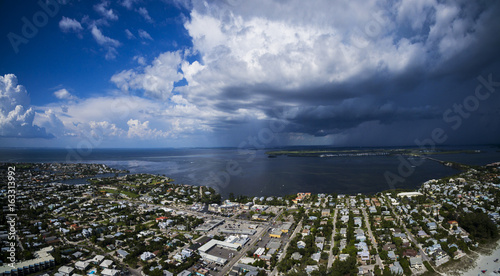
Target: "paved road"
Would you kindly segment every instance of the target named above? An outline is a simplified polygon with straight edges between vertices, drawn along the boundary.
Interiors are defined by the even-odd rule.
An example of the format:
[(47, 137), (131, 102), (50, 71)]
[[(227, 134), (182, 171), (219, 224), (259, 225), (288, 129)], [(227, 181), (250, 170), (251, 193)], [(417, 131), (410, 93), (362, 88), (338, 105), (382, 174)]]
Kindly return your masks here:
[(268, 223), (266, 227), (264, 227), (261, 231), (257, 233), (254, 237), (247, 245), (240, 249), (240, 251), (230, 260), (228, 264), (226, 264), (220, 272), (219, 275), (224, 275), (228, 273), (235, 264), (239, 261), (241, 257), (243, 257), (247, 250), (257, 242), (257, 239), (261, 237), (263, 233), (266, 234), (271, 227), (275, 222), (278, 217), (280, 216), (283, 211), (284, 210), (280, 210), (276, 216)]
[(442, 275), (442, 274), (438, 272), (434, 266), (432, 265), (432, 261), (429, 257), (425, 252), (422, 247), (417, 241), (413, 235), (406, 227), (405, 223), (401, 220), (400, 216), (396, 213), (389, 200), (386, 200), (387, 204), (388, 205), (397, 221), (401, 224), (404, 229), (407, 236), (419, 249), (419, 252), (422, 257), (422, 261), (428, 261), (429, 265), (434, 269), (437, 274)]
[[(286, 255), (286, 251), (290, 243), (290, 242), (295, 236), (302, 228), (302, 219), (297, 225), (294, 231), (291, 236), (290, 235), (289, 241), (285, 246), (282, 251), (282, 253), (280, 257), (277, 262), (278, 264)], [(272, 276), (278, 275), (278, 271), (276, 267), (275, 267), (271, 274)]]
[(335, 258), (332, 255), (333, 252), (332, 252), (334, 245), (334, 240), (336, 233), (336, 224), (337, 220), (338, 208), (335, 208), (333, 222), (333, 228), (331, 240), (330, 247), (329, 256), (328, 261), (327, 268), (331, 268), (333, 264)]
[(371, 224), (369, 223), (368, 216), (365, 209), (363, 208), (361, 208), (365, 220), (365, 224), (368, 230), (368, 233), (370, 238), (372, 242), (372, 246), (376, 249), (377, 255), (375, 256), (376, 260), (376, 263), (383, 271), (384, 267), (384, 266), (380, 258), (378, 250), (377, 243), (376, 239), (375, 239), (371, 229)]

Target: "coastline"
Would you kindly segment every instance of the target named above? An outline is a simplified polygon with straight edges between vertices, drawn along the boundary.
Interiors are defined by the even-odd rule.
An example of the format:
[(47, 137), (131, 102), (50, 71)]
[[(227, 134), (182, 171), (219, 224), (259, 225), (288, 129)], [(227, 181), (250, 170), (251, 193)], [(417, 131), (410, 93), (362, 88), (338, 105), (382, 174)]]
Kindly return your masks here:
[[(500, 271), (500, 261), (494, 262), (495, 259), (500, 259), (500, 238), (495, 242), (494, 246), (490, 244), (484, 245), (473, 251), (471, 251), (465, 256), (458, 260), (447, 263), (442, 266), (437, 268), (436, 275), (454, 276), (467, 275), (499, 275), (499, 273), (495, 273), (494, 271)], [(485, 273), (481, 272), (486, 269)]]
[[(496, 247), (492, 251), (487, 254), (485, 253), (481, 253), (475, 252), (480, 255), (475, 259), (475, 266), (463, 272), (461, 275), (499, 275), (493, 272), (500, 270), (500, 261), (494, 263), (494, 260), (500, 258), (500, 241), (496, 241)], [(485, 270), (487, 271), (484, 274), (480, 271)]]
[[(499, 184), (489, 183), (500, 177), (498, 168), (482, 168), (478, 171), (471, 169), (452, 178), (434, 179), (425, 182), (417, 192), (401, 193), (412, 189), (395, 189), (372, 196), (360, 194), (356, 196), (334, 195), (319, 195), (308, 193), (291, 194), (284, 198), (255, 198), (243, 196), (222, 202), (220, 195), (212, 187), (175, 184), (174, 180), (164, 175), (136, 174), (121, 176), (111, 167), (107, 167), (101, 164), (86, 163), (78, 164), (37, 163), (27, 164), (18, 163), (14, 164), (2, 164), (5, 176), (14, 183), (14, 180), (28, 185), (19, 186), (20, 191), (35, 196), (29, 199), (19, 197), (21, 205), (32, 204), (33, 208), (41, 207), (48, 216), (53, 216), (46, 229), (60, 230), (61, 234), (53, 237), (59, 242), (71, 240), (71, 246), (75, 243), (85, 243), (89, 240), (87, 236), (93, 236), (85, 229), (101, 226), (106, 227), (120, 222), (123, 228), (112, 230), (114, 235), (128, 231), (133, 235), (137, 234), (145, 242), (148, 235), (143, 233), (144, 229), (153, 229), (152, 225), (161, 223), (169, 217), (176, 217), (170, 221), (179, 225), (162, 225), (163, 230), (160, 235), (169, 239), (177, 237), (181, 232), (185, 239), (192, 239), (204, 235), (211, 239), (229, 227), (243, 231), (260, 227), (250, 227), (247, 223), (254, 225), (255, 221), (262, 222), (260, 232), (251, 232), (252, 239), (249, 247), (242, 247), (237, 256), (228, 255), (224, 259), (222, 272), (214, 275), (225, 275), (247, 251), (254, 252), (260, 248), (265, 248), (273, 237), (281, 241), (273, 254), (283, 245), (298, 242), (281, 233), (286, 233), (295, 222), (298, 230), (313, 236), (307, 241), (316, 243), (316, 239), (331, 240), (330, 244), (339, 250), (323, 251), (320, 255), (327, 253), (328, 258), (315, 255), (321, 259), (317, 262), (309, 251), (306, 261), (310, 258), (320, 264), (331, 263), (330, 268), (342, 254), (351, 255), (350, 251), (343, 251), (348, 241), (347, 231), (351, 232), (351, 243), (358, 239), (353, 228), (360, 229), (365, 225), (368, 230), (362, 230), (361, 238), (372, 240), (371, 250), (368, 246), (362, 251), (352, 251), (352, 255), (370, 251), (382, 252), (386, 246), (392, 245), (393, 253), (397, 251), (402, 264), (406, 270), (406, 275), (419, 272), (420, 266), (411, 264), (413, 258), (404, 255), (403, 250), (420, 247), (419, 251), (413, 250), (408, 254), (421, 255), (420, 263), (425, 259), (438, 267), (433, 267), (439, 275), (496, 275), (500, 265), (494, 261), (500, 253), (500, 249), (498, 235), (490, 235), (492, 227), (497, 231), (499, 218), (495, 205), (487, 205), (483, 203), (490, 198), (496, 198)], [(450, 262), (442, 256), (454, 256), (455, 251), (450, 251), (451, 246), (435, 249), (437, 238), (441, 244), (455, 241), (447, 239), (449, 235), (455, 235), (457, 239), (457, 248), (467, 252), (471, 244), (475, 244), (476, 237), (491, 237), (490, 242), (476, 248), (461, 259)], [(96, 186), (77, 185), (73, 187), (63, 183), (45, 183), (40, 180), (56, 180), (55, 175), (59, 178), (87, 176), (96, 173), (105, 171), (113, 175), (108, 179), (93, 179), (91, 185)], [(452, 210), (466, 206), (484, 211), (471, 216), (464, 213), (468, 210), (463, 208), (464, 221), (459, 224), (469, 232), (458, 227), (458, 221), (446, 219)], [(185, 263), (178, 260), (180, 265), (173, 265), (171, 256), (161, 254), (158, 258), (172, 265), (167, 267), (177, 273), (189, 268), (198, 258)], [(78, 220), (75, 208), (82, 209), (86, 220), (71, 225), (70, 230), (62, 231), (58, 220), (73, 221)], [(274, 271), (287, 271), (294, 267), (295, 263), (286, 260), (276, 259), (280, 262), (266, 264)], [(132, 248), (136, 256), (164, 247), (160, 244), (154, 245), (159, 247), (141, 248), (135, 247), (134, 242), (126, 245), (120, 244), (120, 248)], [(144, 222), (134, 223), (133, 219), (122, 218), (121, 214), (125, 213), (144, 217), (144, 212), (161, 211), (161, 212), (147, 218)], [(349, 263), (350, 271), (368, 266), (365, 260), (358, 260), (355, 256), (351, 256), (354, 261)], [(20, 225), (32, 225), (32, 221), (38, 219), (39, 213), (29, 212)], [(372, 253), (374, 260), (380, 263), (383, 257), (385, 267), (393, 268), (387, 256)], [(134, 258), (127, 265), (134, 267), (140, 266), (145, 271), (155, 271), (147, 264), (138, 264)], [(346, 230), (344, 247), (334, 242), (337, 235), (342, 239), (342, 231), (336, 231), (336, 227)], [(65, 209), (65, 204), (73, 204), (75, 196), (84, 200), (72, 208)], [(92, 242), (94, 247), (110, 250), (109, 244)], [(458, 240), (465, 233), (467, 237), (474, 232), (472, 239), (459, 244)], [(55, 201), (60, 202), (59, 208), (54, 209), (42, 207)], [(288, 252), (288, 247), (283, 247), (287, 257), (300, 252), (295, 248)], [(105, 215), (116, 208), (120, 205), (121, 213), (112, 213), (109, 220)], [(200, 263), (190, 270), (196, 271), (199, 267), (210, 267), (209, 263)], [(410, 231), (406, 228), (415, 223), (421, 226), (414, 231)], [(322, 231), (317, 233), (306, 231), (308, 225)], [(201, 257), (212, 261), (207, 255), (206, 251), (198, 251)], [(400, 232), (395, 232), (398, 225), (404, 228), (405, 232), (402, 237)], [(311, 266), (299, 265), (300, 270), (311, 270)], [(65, 262), (62, 267), (72, 269), (72, 264)], [(407, 221), (409, 215), (415, 219), (414, 223)], [(124, 262), (114, 259), (126, 270)], [(214, 227), (214, 215), (220, 218)], [(256, 261), (265, 261), (259, 256), (254, 256)], [(418, 271), (408, 272), (410, 265)], [(485, 214), (491, 215), (496, 220), (489, 224), (491, 218)], [(53, 192), (57, 192), (53, 198), (46, 197)], [(420, 230), (427, 236), (421, 240)], [(407, 239), (407, 245), (403, 248), (403, 238)], [(233, 222), (223, 226), (225, 219)], [(414, 211), (423, 216), (417, 217), (413, 216)], [(4, 271), (13, 271), (8, 267), (3, 266)], [(99, 224), (95, 225), (95, 220), (100, 217)], [(200, 228), (187, 228), (196, 227), (203, 224), (207, 225)], [(436, 231), (431, 232), (432, 222)], [(98, 204), (92, 204), (95, 199), (99, 200)], [(476, 227), (484, 224), (483, 230)], [(270, 232), (274, 227), (279, 231)], [(142, 224), (140, 230), (135, 227)], [(26, 267), (24, 260), (21, 267)], [(428, 230), (432, 236), (425, 234)], [(186, 214), (190, 219), (185, 221)], [(8, 170), (16, 173), (8, 174)], [(34, 235), (30, 231), (25, 234)], [(373, 238), (381, 233), (381, 237)], [(53, 240), (44, 241), (48, 244)], [(437, 207), (439, 213), (434, 213)], [(239, 223), (244, 223), (241, 229)], [(375, 236), (371, 229), (373, 225)], [(237, 221), (238, 227), (233, 226)], [(62, 245), (61, 249), (68, 248)], [(372, 216), (367, 215), (368, 210)], [(192, 225), (191, 220), (197, 224)], [(486, 209), (479, 206), (485, 205)], [(305, 209), (310, 209), (307, 214)], [(414, 235), (419, 235), (416, 240)], [(384, 236), (384, 232), (390, 233)], [(415, 200), (410, 199), (415, 196)], [(114, 246), (110, 239), (110, 244)]]

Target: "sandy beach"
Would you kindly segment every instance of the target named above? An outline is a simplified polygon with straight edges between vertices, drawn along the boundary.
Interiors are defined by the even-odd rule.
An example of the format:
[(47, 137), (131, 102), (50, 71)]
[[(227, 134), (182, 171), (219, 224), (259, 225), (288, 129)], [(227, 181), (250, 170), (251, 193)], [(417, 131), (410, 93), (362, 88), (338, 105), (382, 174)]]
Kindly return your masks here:
[[(500, 259), (500, 247), (497, 245), (496, 249), (490, 254), (488, 255), (483, 255), (482, 253), (476, 261), (476, 265), (475, 267), (464, 272), (463, 275), (500, 275), (500, 272), (496, 273), (493, 271), (499, 271), (500, 269), (500, 260), (496, 262), (493, 261), (496, 259)], [(482, 273), (483, 270), (486, 270), (486, 272)]]

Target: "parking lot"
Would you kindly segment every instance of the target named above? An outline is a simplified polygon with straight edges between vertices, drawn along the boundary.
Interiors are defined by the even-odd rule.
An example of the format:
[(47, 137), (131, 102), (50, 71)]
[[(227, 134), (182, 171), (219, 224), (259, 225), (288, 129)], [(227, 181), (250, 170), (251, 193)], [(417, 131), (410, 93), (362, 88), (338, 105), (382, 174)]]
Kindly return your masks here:
[[(254, 251), (258, 248), (266, 248), (266, 245), (272, 240), (281, 242), (281, 246), (278, 250), (278, 251), (282, 249), (287, 242), (288, 244), (289, 238), (292, 232), (286, 233), (282, 233), (281, 238), (273, 238), (269, 236), (269, 232), (270, 234), (274, 228), (273, 227), (268, 230), (263, 237), (259, 237), (260, 239), (252, 249)], [(276, 224), (276, 227), (279, 227), (279, 224)]]
[[(224, 223), (207, 232), (206, 235), (211, 236), (222, 235), (227, 236), (230, 234), (224, 234), (220, 231), (225, 230), (235, 230), (234, 235), (240, 234), (241, 233), (237, 231), (250, 231), (254, 230), (257, 234), (263, 227), (259, 223), (253, 222), (252, 221), (244, 222), (237, 220), (226, 220)], [(249, 235), (249, 239), (253, 237), (253, 235)]]

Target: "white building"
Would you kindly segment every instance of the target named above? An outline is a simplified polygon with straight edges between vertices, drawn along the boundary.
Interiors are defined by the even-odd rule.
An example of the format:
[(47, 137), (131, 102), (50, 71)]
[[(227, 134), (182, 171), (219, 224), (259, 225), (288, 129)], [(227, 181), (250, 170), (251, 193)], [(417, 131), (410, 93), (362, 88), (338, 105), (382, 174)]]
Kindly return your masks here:
[(75, 268), (79, 270), (85, 271), (85, 270), (89, 265), (89, 263), (88, 262), (78, 261), (75, 264)]
[(141, 260), (146, 261), (152, 259), (156, 257), (155, 254), (154, 254), (150, 252), (145, 252), (140, 255)]
[(101, 273), (102, 276), (118, 276), (120, 273), (120, 271), (118, 270), (105, 268)]

